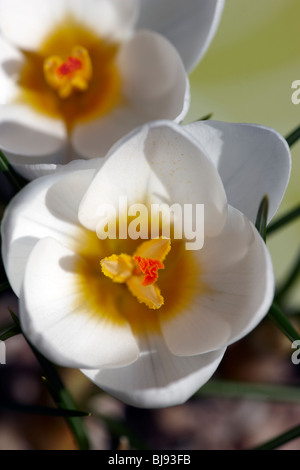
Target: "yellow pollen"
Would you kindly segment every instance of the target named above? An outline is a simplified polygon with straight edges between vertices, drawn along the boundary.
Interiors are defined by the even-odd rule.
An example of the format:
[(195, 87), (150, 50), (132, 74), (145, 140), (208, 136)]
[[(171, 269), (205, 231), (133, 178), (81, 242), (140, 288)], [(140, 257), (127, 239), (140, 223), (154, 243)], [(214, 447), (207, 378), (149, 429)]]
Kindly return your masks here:
[(87, 49), (81, 46), (76, 46), (72, 48), (70, 56), (65, 61), (59, 56), (51, 56), (45, 59), (44, 64), (44, 73), (47, 84), (57, 92), (60, 98), (64, 99), (68, 98), (76, 91), (86, 91), (92, 76), (92, 63)]
[(150, 308), (157, 309), (163, 305), (164, 300), (156, 283), (158, 276), (158, 269), (164, 269), (165, 265), (161, 262), (166, 256), (170, 250), (170, 240), (162, 237), (157, 239), (153, 239), (142, 243), (135, 252), (133, 256), (126, 254), (122, 254), (118, 255), (114, 254), (101, 260), (100, 263), (103, 274), (108, 277), (114, 282), (119, 283), (125, 283), (132, 294), (136, 297), (139, 302), (144, 303)]

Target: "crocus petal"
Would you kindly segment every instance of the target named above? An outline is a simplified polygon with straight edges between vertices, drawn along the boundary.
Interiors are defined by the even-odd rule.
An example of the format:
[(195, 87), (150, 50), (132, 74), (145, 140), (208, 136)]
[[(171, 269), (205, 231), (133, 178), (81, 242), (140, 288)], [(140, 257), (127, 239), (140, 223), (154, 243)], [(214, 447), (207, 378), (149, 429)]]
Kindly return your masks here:
[(86, 376), (102, 389), (119, 399), (132, 406), (148, 408), (159, 408), (178, 405), (183, 403), (210, 379), (218, 366), (224, 354), (224, 350), (193, 357), (176, 357), (169, 352), (160, 336), (149, 335), (149, 337), (140, 340), (141, 355), (138, 360), (129, 366), (107, 370), (82, 370)]
[(265, 194), (270, 199), (268, 221), (275, 215), (281, 202), (289, 180), (291, 168), (291, 158), (289, 148), (284, 138), (274, 130), (263, 126), (247, 124), (236, 124), (211, 121), (190, 124), (184, 128), (193, 135), (201, 144), (217, 168), (223, 182), (227, 195), (228, 203), (240, 210), (254, 223), (260, 203)]
[(106, 116), (95, 120), (89, 123), (79, 124), (74, 131), (72, 138), (73, 145), (79, 153), (90, 158), (103, 156), (116, 141), (137, 127), (149, 121), (162, 118), (181, 122), (187, 113), (190, 101), (189, 86), (185, 70), (179, 55), (172, 45), (163, 37), (149, 31), (142, 31), (137, 33), (128, 41), (121, 45), (117, 61), (121, 77), (123, 100), (121, 106)]
[[(202, 250), (192, 252), (201, 266), (201, 278), (195, 280), (195, 285), (189, 287), (196, 289), (197, 284), (199, 293), (197, 297), (195, 289), (195, 300), (185, 311), (170, 319), (164, 319), (162, 310), (160, 314), (161, 326), (167, 345), (174, 354), (186, 356), (203, 353), (224, 347), (249, 333), (262, 319), (266, 314), (272, 302), (274, 293), (274, 276), (269, 253), (263, 241), (255, 227), (251, 224), (245, 216), (235, 209), (229, 207), (227, 223), (222, 233), (217, 237), (213, 237), (205, 240)], [(205, 286), (199, 291), (199, 285)]]
[(20, 317), (23, 330), (28, 339), (46, 356), (58, 364), (69, 367), (85, 367), (89, 368), (126, 365), (137, 359), (140, 352), (127, 322), (116, 324), (102, 316), (90, 307), (85, 296), (80, 289), (80, 282), (76, 268), (78, 261), (78, 256), (55, 240), (50, 238), (45, 238), (36, 244), (30, 255), (26, 266), (20, 304)]
[(23, 55), (15, 48), (4, 40), (2, 36), (0, 36), (0, 105), (8, 104), (13, 98), (15, 98), (18, 92), (18, 87), (16, 83), (17, 78), (19, 70), (22, 66), (23, 60)]
[(98, 172), (83, 199), (79, 209), (79, 219), (84, 226), (95, 231), (102, 215), (104, 204), (110, 204), (118, 208), (121, 196), (127, 196), (128, 206), (137, 203), (143, 203), (148, 206), (153, 203), (202, 204), (207, 208), (205, 218), (205, 234), (212, 235), (218, 233), (222, 228), (226, 219), (226, 199), (223, 186), (215, 168), (195, 140), (178, 125), (167, 121), (157, 121), (144, 126), (123, 139), (112, 149), (99, 172)]
[(13, 200), (8, 206), (1, 224), (2, 238), (2, 255), (5, 268), (11, 285), (16, 294), (20, 296), (20, 290), (28, 257), (32, 249), (39, 239), (50, 236), (70, 247), (80, 238), (82, 231), (77, 221), (77, 214), (79, 202), (94, 174), (94, 170), (71, 172), (72, 169), (84, 167), (87, 162), (74, 162), (74, 164), (65, 167), (65, 172), (70, 171), (70, 175), (59, 172), (51, 176), (40, 178), (25, 187)]
[(48, 163), (57, 163), (62, 162), (65, 153), (66, 139), (66, 132), (63, 123), (59, 120), (52, 119), (38, 113), (28, 106), (18, 104), (0, 106), (0, 135), (1, 147), (8, 157), (12, 164), (27, 164), (32, 162), (37, 163), (47, 162)]
[(13, 43), (17, 46), (27, 50), (36, 50), (41, 44), (49, 32), (58, 24), (63, 20), (71, 16), (80, 22), (91, 28), (102, 36), (117, 39), (128, 36), (136, 20), (137, 10), (136, 0), (29, 0), (25, 2), (21, 0), (0, 0), (0, 28), (3, 34)]
[(183, 60), (187, 70), (189, 70), (196, 65), (207, 49), (214, 35), (220, 20), (225, 0), (152, 0), (141, 0), (141, 9), (137, 27), (150, 29), (161, 33), (171, 41), (179, 52)]

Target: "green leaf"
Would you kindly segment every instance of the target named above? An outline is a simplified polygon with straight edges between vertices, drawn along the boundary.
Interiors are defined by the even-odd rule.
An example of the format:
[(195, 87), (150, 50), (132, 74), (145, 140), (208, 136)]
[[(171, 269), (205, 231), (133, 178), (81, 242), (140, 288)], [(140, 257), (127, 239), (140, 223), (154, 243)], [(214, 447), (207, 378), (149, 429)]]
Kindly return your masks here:
[(262, 200), (259, 207), (256, 219), (255, 225), (257, 229), (264, 241), (266, 241), (266, 230), (268, 213), (269, 203), (268, 197), (265, 195)]
[(300, 205), (299, 205), (293, 209), (285, 214), (284, 215), (273, 222), (268, 226), (267, 233), (268, 236), (276, 231), (280, 228), (281, 228), (297, 219), (300, 215)]
[(213, 114), (214, 113), (210, 113), (200, 118), (195, 121), (196, 122), (202, 121), (209, 120), (212, 118)]
[[(43, 356), (30, 342), (24, 334), (24, 336), (36, 357), (42, 369), (44, 377), (43, 378), (52, 397), (57, 406), (62, 410), (76, 410), (77, 408), (71, 396), (62, 381), (54, 365)], [(90, 446), (85, 427), (81, 417), (65, 417), (80, 450), (89, 450)], [(14, 320), (17, 327), (20, 325), (18, 317), (9, 309), (11, 315)]]
[(289, 430), (266, 442), (265, 443), (254, 448), (251, 450), (273, 450), (294, 439), (300, 437), (300, 426), (298, 425)]
[(10, 403), (0, 402), (0, 409), (6, 410), (7, 409), (14, 412), (31, 414), (48, 416), (57, 417), (79, 417), (90, 416), (90, 413), (84, 412), (83, 411), (52, 408), (48, 407), (36, 406), (25, 405), (17, 403)]
[(295, 340), (300, 340), (300, 335), (289, 321), (286, 316), (282, 311), (280, 307), (274, 302), (273, 303), (269, 311), (268, 316), (278, 327), (290, 340), (292, 342), (297, 341)]
[(297, 142), (300, 137), (300, 126), (298, 126), (298, 127), (291, 132), (291, 133), (286, 136), (286, 140), (288, 144), (290, 147), (295, 143)]
[(5, 282), (0, 283), (0, 292), (3, 292), (10, 289), (11, 288), (9, 283), (5, 281)]
[(28, 181), (23, 178), (14, 171), (3, 152), (0, 149), (0, 169), (10, 183), (12, 184), (14, 188), (18, 191), (24, 187), (28, 182)]
[(296, 259), (296, 260), (287, 276), (285, 280), (277, 289), (275, 297), (276, 302), (280, 302), (288, 293), (293, 286), (298, 277), (300, 273), (300, 250)]
[(21, 331), (19, 327), (15, 324), (3, 328), (0, 332), (0, 341), (5, 341), (10, 338), (21, 333)]
[(233, 381), (217, 380), (212, 379), (204, 385), (200, 390), (196, 392), (195, 396), (213, 396), (227, 398), (242, 398), (252, 400), (257, 400), (279, 402), (287, 402), (300, 403), (300, 391), (298, 387), (287, 386), (283, 386), (275, 384), (257, 384)]

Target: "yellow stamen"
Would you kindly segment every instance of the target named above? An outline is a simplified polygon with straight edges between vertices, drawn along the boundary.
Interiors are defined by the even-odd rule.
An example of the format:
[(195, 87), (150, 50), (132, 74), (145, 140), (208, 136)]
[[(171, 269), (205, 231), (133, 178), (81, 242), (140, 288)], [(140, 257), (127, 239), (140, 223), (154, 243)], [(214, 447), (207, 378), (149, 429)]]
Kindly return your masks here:
[(50, 87), (57, 91), (60, 98), (65, 99), (70, 97), (74, 91), (83, 91), (87, 90), (89, 82), (92, 77), (92, 63), (87, 49), (81, 46), (76, 46), (72, 48), (71, 55), (64, 61), (60, 56), (49, 56), (44, 62), (44, 73), (46, 81)]
[[(133, 256), (127, 254), (113, 255), (105, 258), (100, 261), (103, 274), (108, 277), (114, 282), (121, 283), (126, 283), (130, 291), (141, 303), (145, 303), (149, 308), (156, 309), (160, 308), (163, 304), (164, 300), (156, 283), (158, 276), (158, 269), (164, 269), (164, 265), (162, 261), (170, 250), (170, 240), (163, 238), (149, 240), (142, 243), (135, 252)], [(154, 257), (144, 256), (140, 254), (150, 254)]]

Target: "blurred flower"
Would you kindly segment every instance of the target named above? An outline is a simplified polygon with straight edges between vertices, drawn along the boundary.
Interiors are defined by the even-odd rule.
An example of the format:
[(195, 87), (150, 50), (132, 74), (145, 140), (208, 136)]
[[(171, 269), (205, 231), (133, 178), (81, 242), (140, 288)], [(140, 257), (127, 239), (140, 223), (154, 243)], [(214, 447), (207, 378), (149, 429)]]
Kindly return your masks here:
[(223, 6), (223, 0), (188, 0), (184, 2), (171, 0), (46, 0), (0, 0), (0, 147), (23, 176), (30, 178), (37, 176), (51, 163), (65, 163), (77, 157), (90, 158), (104, 156), (114, 142), (136, 127), (150, 120), (165, 118), (181, 122), (189, 108), (189, 87), (185, 70), (195, 65), (205, 51), (216, 29)]
[[(183, 127), (167, 121), (158, 121), (143, 126), (123, 139), (111, 149), (105, 159), (94, 159), (97, 169), (88, 168), (88, 162), (80, 161), (73, 162), (54, 174), (40, 178), (29, 184), (16, 196), (7, 209), (2, 224), (2, 253), (8, 278), (20, 301), (20, 316), (23, 329), (30, 340), (46, 357), (63, 366), (79, 368), (98, 386), (129, 404), (142, 407), (164, 407), (182, 403), (209, 379), (217, 368), (227, 346), (250, 332), (266, 314), (273, 299), (274, 282), (271, 261), (265, 245), (253, 224), (260, 201), (266, 193), (270, 201), (270, 218), (276, 212), (285, 191), (290, 171), (290, 154), (286, 141), (274, 131), (260, 126), (205, 121)], [(123, 237), (100, 239), (103, 210), (108, 204), (116, 209), (120, 223), (129, 223), (128, 213), (121, 208), (119, 199), (125, 195), (129, 205), (142, 203), (149, 208), (158, 203), (186, 205), (205, 204), (204, 245), (201, 250), (186, 250), (185, 240), (171, 235), (169, 239), (161, 236), (150, 240), (131, 239)]]

